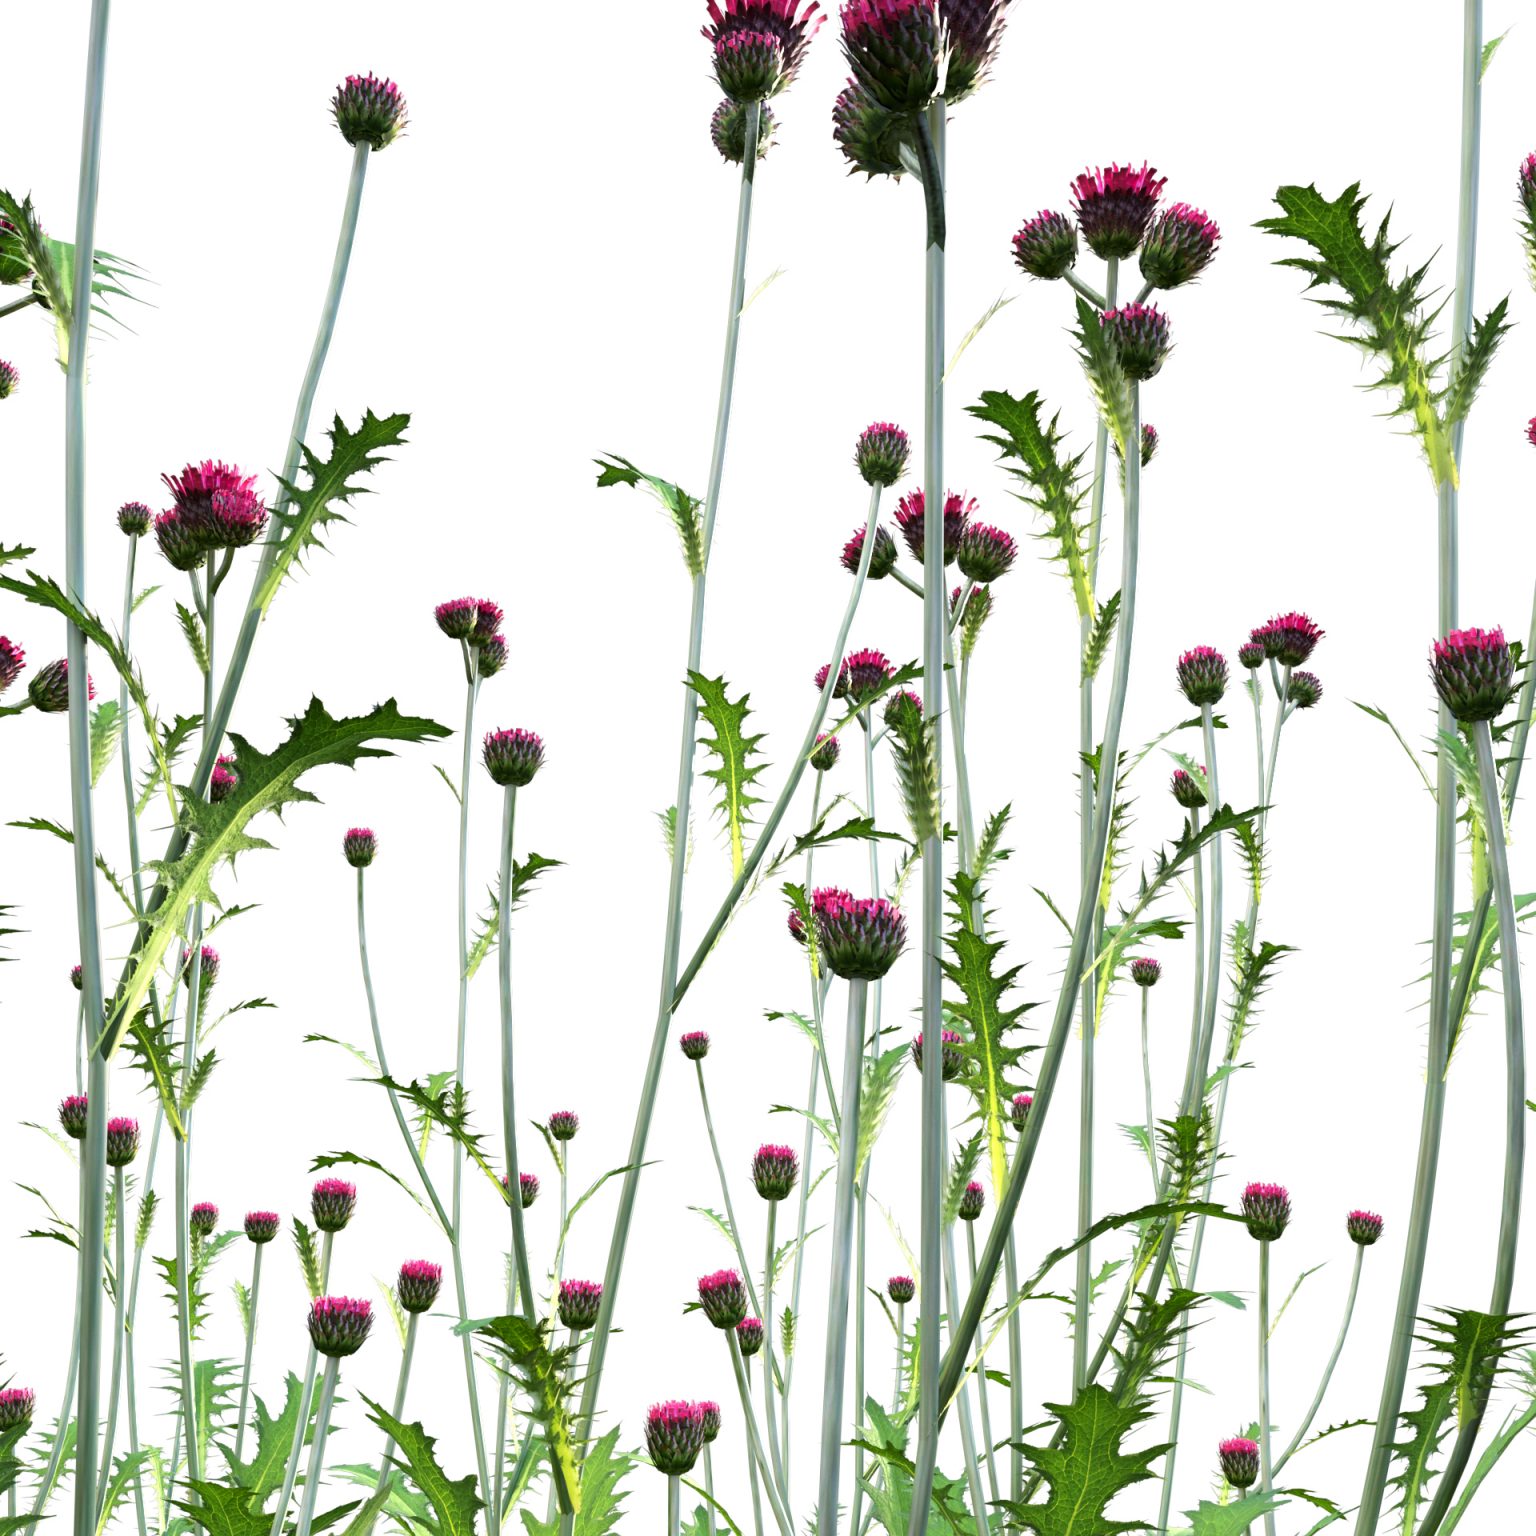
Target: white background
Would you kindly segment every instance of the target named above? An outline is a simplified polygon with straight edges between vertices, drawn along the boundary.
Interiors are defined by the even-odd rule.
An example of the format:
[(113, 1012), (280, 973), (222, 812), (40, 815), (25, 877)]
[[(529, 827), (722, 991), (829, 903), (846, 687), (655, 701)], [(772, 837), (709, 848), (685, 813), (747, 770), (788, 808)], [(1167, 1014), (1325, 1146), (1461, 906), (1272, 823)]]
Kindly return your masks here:
[[(349, 158), (326, 113), (336, 79), (369, 67), (402, 81), (412, 129), (371, 166), (353, 268), (314, 419), (408, 409), (411, 441), (266, 624), (235, 723), (265, 747), (315, 691), (338, 714), (390, 697), (458, 728), (462, 680), (430, 606), (467, 590), (504, 604), (512, 663), (485, 691), (479, 723), (541, 730), (549, 765), (520, 805), (519, 844), (562, 859), (520, 918), (518, 1081), (523, 1117), (577, 1109), (576, 1185), (622, 1161), (652, 1022), (667, 867), (654, 815), (672, 799), (688, 587), (671, 530), (635, 492), (594, 492), (592, 456), (607, 450), (703, 491), (737, 180), (707, 142), (714, 91), (696, 5), (283, 4), (120, 4), (113, 19), (99, 241), (148, 269), (150, 305), (93, 352), (90, 597), (116, 613), (125, 547), (111, 513), (127, 497), (163, 504), (158, 474), (209, 455), (275, 468), (330, 262)], [(1019, 277), (1008, 238), (1087, 164), (1147, 157), (1225, 230), (1219, 260), (1200, 285), (1169, 297), (1177, 351), (1143, 397), (1164, 445), (1145, 477), (1140, 611), (1126, 741), (1139, 744), (1180, 716), (1172, 660), (1192, 643), (1236, 644), (1272, 611), (1301, 606), (1324, 624), (1322, 706), (1290, 725), (1281, 764), (1264, 930), (1292, 945), (1233, 1093), (1223, 1194), (1256, 1176), (1289, 1183), (1297, 1218), (1276, 1254), (1279, 1289), (1317, 1263), (1277, 1334), (1276, 1420), (1286, 1434), (1309, 1398), (1335, 1326), (1351, 1257), (1342, 1214), (1365, 1203), (1387, 1218), (1324, 1419), (1373, 1414), (1406, 1225), (1420, 1097), (1432, 807), (1397, 745), (1350, 700), (1384, 705), (1416, 744), (1432, 726), (1425, 658), (1434, 623), (1434, 496), (1415, 444), (1393, 434), (1349, 349), (1325, 338), (1277, 241), (1252, 229), (1280, 182), (1314, 180), (1330, 197), (1356, 178), (1446, 285), (1454, 239), (1460, 7), (1448, 4), (1021, 6), (991, 85), (956, 114), (950, 138), (950, 335), (1011, 294), (950, 380), (949, 479), (1020, 536), (1032, 525), (962, 408), (984, 388), (1042, 389), (1077, 447), (1093, 422), (1066, 336), (1068, 293)], [(872, 417), (920, 427), (922, 203), (918, 187), (848, 179), (828, 132), (843, 69), (830, 27), (816, 40), (760, 176), (748, 285), (785, 268), (745, 319), (734, 432), (716, 544), (704, 665), (752, 694), (776, 786), (804, 723), (847, 586), (836, 555), (865, 506), (850, 447)], [(314, 779), (325, 804), (297, 809), (221, 888), (260, 909), (220, 933), (222, 1002), (263, 994), (279, 1006), (227, 1025), (197, 1132), (194, 1198), (303, 1211), (312, 1155), (347, 1147), (402, 1163), (384, 1102), (342, 1054), (302, 1035), (366, 1036), (341, 830), (358, 821), (380, 830), (370, 932), (394, 1066), (404, 1076), (452, 1064), (455, 805), (433, 766), (455, 767), (451, 742)], [(1061, 933), (1030, 888), (1074, 899), (1076, 627), (1066, 586), (1029, 548), (998, 594), (972, 680), (972, 769), (978, 808), (1014, 804), (1013, 850), (991, 894), (1029, 999), (1054, 997)], [(0, 831), (0, 898), (19, 904), (3, 995), (7, 1050), (0, 1298), (5, 1368), (56, 1412), (73, 1278), (64, 1248), (19, 1240), (42, 1213), (17, 1181), (72, 1199), (67, 1158), (32, 1128), (73, 1085), (73, 901), (63, 845)], [(1463, 618), (1524, 633), (1531, 577), (1530, 314), (1513, 211), (1536, 38), (1517, 29), (1487, 79), (1478, 309), (1514, 289), (1512, 334), (1467, 433)], [(740, 1429), (723, 1348), (682, 1304), (727, 1251), (688, 1205), (718, 1202), (693, 1084), (674, 1054), (662, 1086), (603, 1402), (635, 1441), (649, 1400), (712, 1395), (726, 1404), (720, 1482), (741, 1521)], [(763, 1010), (803, 1005), (801, 961), (770, 893), (736, 923), (677, 1019), (710, 1030), (716, 1113), (754, 1249), (760, 1211), (743, 1174), (759, 1139), (799, 1139), (799, 1123), (767, 1111), (803, 1093), (804, 1047)], [(1454, 1066), (1426, 1304), (1484, 1306), (1490, 1281), (1502, 1139), (1500, 1024), (1490, 995)], [(86, 6), (17, 8), (9, 17), (4, 184), (33, 194), (52, 233), (71, 233)], [(6, 541), (36, 544), (41, 569), (61, 567), (62, 393), (46, 324), (28, 312), (0, 331), (23, 386), (0, 410)], [(1215, 1307), (1196, 1338), (1178, 1504), (1207, 1490), (1213, 1441), (1254, 1417), (1252, 1316)], [(366, 1294), (406, 1256), (448, 1257), (425, 1217), (374, 1175), (336, 1259), (336, 1288)], [(1141, 1113), (1135, 1011), (1122, 993), (1100, 1036), (1103, 1208), (1142, 1198), (1146, 1173), (1114, 1126)], [(68, 817), (63, 717), (5, 722), (3, 815)], [(1045, 1252), (1073, 1227), (1076, 1067), (1069, 1067), (1019, 1222), (1026, 1253)], [(470, 1467), (457, 1350), (432, 1326), (411, 1397), (456, 1476)], [(257, 1374), (265, 1395), (301, 1360), (303, 1289), (284, 1236), (268, 1266)], [(136, 638), (162, 710), (195, 708), (197, 683), (163, 591), (137, 615)], [(915, 1237), (916, 1076), (905, 1085), (878, 1158), (878, 1189)], [(890, 582), (872, 589), (852, 637), (905, 660), (919, 649), (917, 605)], [(1179, 1076), (1189, 958), (1168, 944), (1153, 1026), (1164, 1101)], [(491, 1191), (470, 1186), (471, 1309), (497, 1306), (501, 1220)], [(809, 1303), (795, 1421), (798, 1506), (811, 1504), (821, 1330)], [(483, 1128), (495, 1131), (495, 984), (487, 970), (472, 992), (472, 1086)], [(1028, 1311), (1031, 1390), (1052, 1401), (1067, 1391), (1062, 1314), (1049, 1302)], [(1354, 1430), (1296, 1464), (1297, 1479), (1353, 1503), (1368, 1432)], [(702, 810), (687, 909), (695, 933), (729, 878), (727, 853)], [(1156, 755), (1136, 785), (1140, 859), (1179, 825)], [(1251, 1293), (1257, 1254), (1239, 1229), (1211, 1241), (1203, 1282)], [(64, 648), (60, 624), (5, 598), (0, 623), (38, 665)], [(613, 1186), (576, 1223), (567, 1272), (601, 1274)], [(476, 770), (472, 889), (494, 877), (496, 826), (489, 784)], [(386, 1323), (343, 1383), (383, 1397), (397, 1365)], [(1493, 1530), (1516, 1506), (1517, 1452), (1489, 1485), (1467, 1530)], [(143, 1297), (145, 1377), (170, 1343), (169, 1310), (151, 1276)], [(229, 1287), (248, 1262), (243, 1245), (223, 1262), (212, 1348), (239, 1351)], [(1227, 797), (1252, 803), (1247, 728), (1224, 742)], [(122, 861), (117, 770), (97, 797), (109, 857)], [(663, 1485), (641, 1471), (624, 1528), (650, 1528)], [(354, 1400), (335, 1454), (375, 1454)], [(916, 1003), (912, 958), (888, 987), (888, 1021)], [(874, 1227), (871, 1278), (904, 1267), (893, 1239)], [(889, 1337), (871, 1309), (872, 1384), (887, 1382)], [(555, 1227), (549, 1196), (529, 1217), (541, 1262)], [(1521, 810), (1513, 854), (1517, 890), (1534, 881)], [(820, 867), (858, 884), (864, 854), (853, 847)], [(113, 1107), (152, 1113), (127, 1069)], [(808, 1297), (819, 1298), (825, 1240), (812, 1243)], [(1516, 21), (1518, 6), (1491, 5), (1489, 35)], [(1117, 1512), (1151, 1514), (1153, 1485)], [(171, 577), (147, 548), (145, 580)]]

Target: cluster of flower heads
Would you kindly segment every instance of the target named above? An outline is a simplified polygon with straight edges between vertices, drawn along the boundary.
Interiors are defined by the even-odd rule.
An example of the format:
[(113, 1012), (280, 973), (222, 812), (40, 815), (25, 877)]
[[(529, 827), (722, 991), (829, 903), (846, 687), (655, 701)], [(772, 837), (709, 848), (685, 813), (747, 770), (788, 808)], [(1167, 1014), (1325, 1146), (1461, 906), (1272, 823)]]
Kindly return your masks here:
[(718, 1436), (721, 1423), (719, 1404), (709, 1401), (692, 1402), (679, 1400), (669, 1400), (650, 1406), (645, 1423), (645, 1437), (649, 1458), (657, 1470), (669, 1477), (681, 1477), (690, 1472), (703, 1448)]
[(813, 892), (812, 912), (819, 955), (832, 973), (846, 980), (871, 981), (880, 979), (891, 969), (906, 944), (906, 927), (903, 915), (895, 905), (884, 898), (856, 898), (842, 888), (824, 887)]
[(464, 648), (466, 668), (472, 668), (472, 675), (481, 679), (492, 677), (505, 668), (508, 657), (508, 645), (501, 631), (503, 610), (492, 600), (465, 597), (448, 600), (435, 606), (434, 617), (440, 631), (449, 638), (458, 640)]
[[(177, 475), (162, 475), (162, 480), (170, 492), (173, 504), (154, 519), (153, 528), (159, 551), (173, 568), (187, 573), (201, 568), (212, 554), (248, 547), (258, 539), (266, 528), (269, 513), (255, 486), (255, 475), (245, 475), (238, 467), (210, 459), (198, 464), (189, 464)], [(119, 525), (134, 537), (140, 530), (136, 503), (119, 511)]]
[(747, 136), (755, 110), (756, 116), (755, 160), (767, 154), (777, 124), (766, 100), (787, 88), (796, 78), (811, 40), (824, 21), (814, 0), (802, 10), (798, 0), (710, 0), (702, 35), (711, 47), (713, 68), (724, 97), (711, 117), (710, 138), (726, 162), (740, 164), (747, 158)]

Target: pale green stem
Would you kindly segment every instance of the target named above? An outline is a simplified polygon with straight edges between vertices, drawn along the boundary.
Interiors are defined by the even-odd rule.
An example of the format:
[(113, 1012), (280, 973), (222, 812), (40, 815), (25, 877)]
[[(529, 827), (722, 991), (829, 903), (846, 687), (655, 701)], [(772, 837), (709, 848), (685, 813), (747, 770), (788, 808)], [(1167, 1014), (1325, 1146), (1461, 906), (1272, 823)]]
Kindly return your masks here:
[[(757, 1461), (754, 1456), (749, 1427), (745, 1428), (747, 1440), (747, 1457), (750, 1494), (755, 1536), (764, 1536), (764, 1527), (761, 1486)], [(749, 1359), (743, 1362), (749, 1393), (751, 1372)], [(764, 1476), (768, 1475), (765, 1467)]]
[[(963, 1382), (957, 1394), (957, 1402), (962, 1451), (966, 1481), (979, 1529), (987, 1529), (985, 1492), (982, 1484), (971, 1414), (969, 1393)], [(958, 1312), (960, 1301), (952, 1227), (946, 1229), (943, 1250), (944, 1279), (949, 1315), (953, 1318)]]
[[(317, 1368), (318, 1353), (312, 1341), (307, 1351), (306, 1366), (299, 1401), (299, 1412), (286, 1463), (281, 1493), (274, 1510), (269, 1536), (282, 1536), (288, 1507), (297, 1477), (299, 1464), (310, 1421), (310, 1411)], [(323, 1238), (321, 1256), (321, 1295), (327, 1292), (334, 1239), (334, 1233), (326, 1232)]]
[[(1257, 1318), (1258, 1332), (1258, 1368), (1260, 1459), (1261, 1467), (1260, 1496), (1266, 1499), (1273, 1489), (1273, 1471), (1271, 1447), (1270, 1367), (1269, 1362), (1270, 1301), (1269, 1292), (1271, 1242), (1267, 1240), (1259, 1240), (1259, 1288)], [(1264, 1516), (1266, 1536), (1275, 1536), (1274, 1510), (1268, 1509)]]
[[(1064, 276), (1070, 287), (1084, 298), (1097, 309), (1102, 310), (1111, 306), (1112, 300), (1107, 301), (1106, 296), (1099, 293), (1069, 270)], [(1118, 264), (1112, 259), (1110, 264), (1111, 270)]]
[(1448, 1536), (1459, 1524), (1471, 1501), (1488, 1475), (1507, 1449), (1536, 1421), (1536, 1395), (1518, 1416), (1509, 1419), (1486, 1448), (1459, 1499), (1441, 1527), (1442, 1536)]
[(122, 1383), (123, 1357), (125, 1338), (126, 1294), (128, 1279), (126, 1257), (126, 1208), (123, 1168), (113, 1168), (114, 1228), (114, 1336), (107, 1421), (100, 1464), (107, 1475), (102, 1481), (97, 1494), (96, 1522), (100, 1524), (109, 1483)]
[[(417, 1337), (419, 1314), (413, 1311), (408, 1316), (405, 1338), (391, 1414), (396, 1421), (403, 1422), (407, 1391)], [(394, 1438), (386, 1433), (375, 1486), (381, 1486), (388, 1474), (389, 1465), (395, 1446)]]
[[(495, 1440), (496, 1451), (492, 1466), (493, 1484), (490, 1508), (505, 1515), (506, 1483), (506, 1461), (510, 1391), (510, 1380), (503, 1374), (498, 1383)], [(510, 1316), (515, 1312), (519, 1294), (516, 1270), (509, 1253), (506, 1264), (507, 1276), (505, 1295), (505, 1313)], [(552, 1499), (554, 1491), (552, 1476), (550, 1493)], [(518, 1200), (522, 1196), (519, 1187)]]
[[(48, 1461), (38, 1488), (27, 1530), (33, 1531), (42, 1516), (59, 1476), (70, 1417), (70, 1407), (73, 1401), (79, 1373), (80, 1355), (80, 1299), (77, 1288), (74, 1324), (71, 1331), (71, 1346), (62, 1403)], [(77, 1179), (77, 1189), (83, 1186), (83, 1171)], [(77, 1275), (80, 1266), (77, 1254)]]
[(898, 1412), (903, 1399), (903, 1373), (905, 1334), (904, 1320), (905, 1314), (905, 1303), (898, 1301), (896, 1305), (896, 1340), (892, 1405), (892, 1413)]
[[(984, 1348), (977, 1351), (975, 1377), (984, 1455), (991, 1503), (995, 1505), (1001, 1498), (993, 1451), (994, 1442), (991, 1421), (985, 1353)], [(966, 1238), (968, 1258), (968, 1285), (974, 1286), (976, 1279), (977, 1257), (973, 1222), (966, 1222)]]
[[(144, 1247), (136, 1230), (134, 1260), (129, 1291), (126, 1324), (125, 1357), (127, 1412), (130, 1455), (137, 1456), (141, 1447), (138, 1427), (137, 1406), (135, 1342), (136, 1313)], [(143, 1187), (146, 1194), (152, 1186), (164, 1116), (163, 1105), (157, 1107), (143, 1174)], [(134, 1476), (135, 1510), (139, 1536), (148, 1536), (147, 1515), (144, 1501), (142, 1468)], [(177, 999), (173, 991), (169, 1012), (173, 1029)]]
[(323, 1473), (324, 1455), (329, 1426), (339, 1375), (340, 1357), (329, 1355), (324, 1371), (304, 1492), (297, 1529), (297, 1536), (310, 1536), (316, 1506)]
[(525, 1232), (516, 1133), (513, 1033), (512, 966), (513, 853), (517, 788), (508, 784), (504, 793), (499, 916), (498, 970), (501, 1022), (501, 1068), (502, 1114), (513, 1257), (522, 1304), (532, 1322), (537, 1304), (532, 1284)]
[(774, 1403), (774, 1366), (775, 1337), (773, 1303), (774, 1265), (777, 1200), (769, 1200), (767, 1204), (763, 1295), (764, 1303), (761, 1319), (764, 1331), (764, 1362), (763, 1383), (764, 1417), (767, 1424), (771, 1458), (774, 1465), (774, 1474), (782, 1496), (787, 1497)]
[(1301, 1447), (1320, 1409), (1348, 1335), (1358, 1291), (1365, 1250), (1365, 1246), (1357, 1243), (1354, 1263), (1343, 1316), (1333, 1349), (1322, 1374), (1314, 1397), (1296, 1432), (1285, 1449), (1275, 1461), (1272, 1470), (1272, 1476), (1278, 1477), (1286, 1464)]
[(1153, 1182), (1154, 1198), (1160, 1193), (1161, 1187), (1158, 1165), (1154, 1103), (1150, 1054), (1149, 1009), (1150, 987), (1141, 987), (1140, 1028), (1144, 1094), (1144, 1110), (1147, 1141), (1147, 1153)]
[(706, 1496), (706, 1524), (707, 1536), (716, 1536), (716, 1518), (714, 1500), (714, 1486), (711, 1445), (707, 1442), (703, 1447), (704, 1476)]
[(734, 1329), (723, 1330), (732, 1359), (749, 1447), (749, 1462), (759, 1470), (769, 1504), (781, 1536), (794, 1536), (793, 1525), (774, 1482), (759, 1428), (747, 1370), (747, 1362), (741, 1354)]
[(681, 1526), (680, 1478), (670, 1474), (667, 1479), (667, 1528), (668, 1536), (680, 1536)]
[(234, 1456), (237, 1461), (243, 1460), (243, 1449), (248, 1413), (249, 1395), (254, 1346), (257, 1329), (263, 1252), (266, 1244), (253, 1244), (254, 1252), (250, 1293), (250, 1314), (246, 1337), (242, 1372)]

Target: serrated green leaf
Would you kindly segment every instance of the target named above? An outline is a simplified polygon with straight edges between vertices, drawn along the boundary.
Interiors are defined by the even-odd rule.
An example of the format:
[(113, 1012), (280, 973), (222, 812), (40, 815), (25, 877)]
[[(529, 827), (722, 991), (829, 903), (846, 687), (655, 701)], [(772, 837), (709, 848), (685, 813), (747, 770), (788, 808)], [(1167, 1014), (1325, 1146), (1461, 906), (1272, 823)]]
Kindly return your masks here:
[(1473, 330), (1457, 361), (1447, 386), (1442, 406), (1442, 418), (1447, 431), (1467, 417), (1477, 394), (1485, 379), (1501, 340), (1511, 327), (1507, 317), (1509, 300), (1506, 295), (1484, 317), (1475, 321)]
[(679, 537), (686, 566), (691, 576), (697, 577), (703, 573), (705, 562), (701, 503), (680, 487), (643, 472), (627, 460), (615, 455), (608, 455), (595, 461), (599, 465), (598, 488), (620, 485), (634, 487), (645, 486), (660, 504), (674, 525)]
[(735, 702), (729, 699), (724, 677), (711, 679), (691, 670), (687, 681), (699, 700), (699, 716), (714, 734), (700, 736), (701, 744), (713, 759), (715, 765), (704, 770), (704, 776), (714, 781), (720, 790), (716, 809), (726, 825), (731, 851), (733, 878), (740, 876), (744, 865), (745, 829), (753, 806), (762, 802), (751, 790), (766, 766), (758, 747), (764, 735), (745, 732), (750, 695), (744, 694)]
[(1073, 334), (1079, 361), (1088, 380), (1101, 419), (1122, 456), (1135, 437), (1135, 452), (1140, 453), (1140, 443), (1136, 431), (1130, 381), (1122, 365), (1117, 347), (1098, 310), (1078, 295), (1075, 301), (1077, 322)]
[(206, 676), (211, 668), (203, 625), (200, 617), (183, 603), (177, 602), (175, 608), (178, 624), (200, 675)]
[(371, 1421), (395, 1441), (397, 1459), (403, 1455), (409, 1478), (426, 1498), (435, 1516), (435, 1536), (474, 1536), (477, 1512), (485, 1506), (476, 1492), (475, 1477), (471, 1474), (456, 1481), (449, 1478), (438, 1462), (435, 1453), (436, 1440), (426, 1434), (420, 1422), (403, 1423), (366, 1395), (360, 1394), (361, 1399), (369, 1408)]
[(1107, 652), (1119, 615), (1121, 594), (1117, 591), (1102, 604), (1093, 622), (1083, 649), (1081, 676), (1083, 681), (1091, 681), (1097, 676)]
[[(493, 888), (486, 891), (490, 905), (480, 920), (480, 926), (465, 962), (465, 979), (471, 979), (499, 943), (500, 919), (500, 904), (497, 890)], [(514, 859), (512, 876), (513, 912), (518, 909), (532, 884), (546, 870), (561, 867), (562, 861), (531, 852), (522, 861)]]
[(122, 735), (123, 719), (117, 700), (104, 700), (91, 712), (90, 733), (91, 781), (93, 786), (97, 784), (115, 756)]
[(863, 1170), (882, 1131), (910, 1052), (904, 1044), (882, 1052), (879, 1056), (865, 1059), (863, 1064), (856, 1171), (855, 1178), (862, 1178)]
[[(622, 1502), (628, 1493), (619, 1486), (638, 1463), (634, 1454), (615, 1450), (620, 1427), (615, 1426), (589, 1447), (582, 1462), (580, 1478), (581, 1506), (572, 1526), (574, 1536), (607, 1536), (618, 1528)], [(544, 1522), (525, 1508), (520, 1511), (526, 1530), (533, 1536), (552, 1536), (559, 1528), (559, 1521)]]
[(1255, 1491), (1228, 1504), (1218, 1504), (1202, 1499), (1196, 1509), (1185, 1512), (1191, 1523), (1190, 1536), (1243, 1536), (1259, 1518), (1289, 1502), (1277, 1493)]

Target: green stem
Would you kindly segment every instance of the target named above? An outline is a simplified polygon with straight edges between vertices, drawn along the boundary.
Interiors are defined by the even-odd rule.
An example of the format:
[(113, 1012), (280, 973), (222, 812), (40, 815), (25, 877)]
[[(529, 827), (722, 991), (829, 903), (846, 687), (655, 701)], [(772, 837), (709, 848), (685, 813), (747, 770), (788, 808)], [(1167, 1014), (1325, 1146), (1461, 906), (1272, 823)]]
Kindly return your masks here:
[(125, 1334), (127, 1276), (125, 1222), (126, 1210), (123, 1168), (113, 1168), (114, 1230), (114, 1268), (112, 1285), (114, 1301), (114, 1333), (108, 1413), (100, 1465), (108, 1474), (98, 1489), (95, 1519), (100, 1525), (109, 1481), (121, 1393)]
[[(134, 1262), (129, 1290), (126, 1320), (125, 1360), (127, 1411), (130, 1456), (137, 1456), (141, 1450), (137, 1414), (135, 1336), (137, 1305), (144, 1249), (148, 1234), (140, 1235), (136, 1229)], [(161, 1132), (164, 1124), (164, 1105), (157, 1107), (144, 1168), (142, 1188), (147, 1192), (152, 1188)], [(134, 1474), (135, 1512), (139, 1536), (149, 1536), (143, 1489), (143, 1472), (141, 1467)], [(177, 998), (173, 993), (169, 1011), (173, 1029)], [(151, 998), (152, 1007), (156, 1007), (152, 991)]]
[(257, 1326), (264, 1243), (253, 1244), (254, 1253), (250, 1294), (250, 1313), (247, 1331), (242, 1372), (234, 1456), (237, 1462), (243, 1460), (243, 1445), (247, 1422), (252, 1363)]
[(770, 1507), (781, 1536), (794, 1536), (793, 1526), (773, 1479), (757, 1422), (756, 1410), (751, 1393), (746, 1361), (741, 1355), (735, 1329), (726, 1329), (725, 1333), (734, 1368), (749, 1447), (750, 1463), (760, 1471)]
[[(986, 1500), (982, 1484), (968, 1392), (963, 1383), (957, 1396), (962, 1452), (966, 1481), (979, 1528), (986, 1529)], [(952, 1226), (946, 1229), (943, 1250), (944, 1280), (949, 1314), (952, 1318), (958, 1311), (960, 1300)]]
[(523, 1308), (529, 1320), (534, 1322), (537, 1303), (532, 1284), (525, 1234), (516, 1133), (513, 1035), (511, 923), (516, 787), (509, 784), (504, 793), (500, 883), (498, 966), (501, 1024), (501, 1068), (502, 1114), (513, 1256)]
[(1311, 1404), (1291, 1441), (1273, 1464), (1273, 1476), (1278, 1477), (1286, 1464), (1301, 1447), (1320, 1409), (1347, 1337), (1357, 1296), (1366, 1246), (1357, 1244), (1355, 1258), (1343, 1316), (1336, 1340)]
[[(282, 1536), (288, 1507), (297, 1477), (299, 1463), (310, 1423), (310, 1406), (313, 1398), (318, 1356), (312, 1341), (307, 1352), (306, 1365), (299, 1401), (299, 1411), (285, 1466), (284, 1478), (280, 1496), (274, 1510), (269, 1536)], [(323, 1238), (321, 1256), (321, 1295), (327, 1292), (335, 1233), (326, 1232)]]
[[(1269, 1317), (1270, 1241), (1259, 1240), (1259, 1290), (1257, 1315), (1258, 1335), (1258, 1365), (1260, 1460), (1261, 1464), (1260, 1497), (1267, 1499), (1273, 1488), (1273, 1471), (1271, 1451), (1271, 1428), (1269, 1346)], [(1276, 1536), (1273, 1509), (1267, 1509), (1264, 1516), (1266, 1536)]]
[[(993, 1450), (994, 1439), (992, 1431), (984, 1347), (977, 1351), (975, 1377), (983, 1447), (991, 1504), (996, 1505), (1001, 1498)], [(966, 1238), (968, 1258), (968, 1285), (974, 1286), (976, 1281), (977, 1257), (973, 1222), (966, 1222)]]
[[(407, 1391), (418, 1331), (419, 1314), (413, 1311), (408, 1315), (406, 1333), (391, 1413), (395, 1420), (403, 1422)], [(394, 1438), (386, 1433), (375, 1486), (381, 1486), (388, 1474), (389, 1463), (395, 1447)]]
[(905, 1340), (905, 1304), (899, 1300), (896, 1304), (896, 1339), (892, 1404), (893, 1414), (899, 1411), (903, 1398), (903, 1371)]
[(310, 1536), (323, 1470), (325, 1448), (339, 1375), (340, 1356), (328, 1356), (322, 1380), (321, 1391), (316, 1416), (313, 1439), (300, 1515), (297, 1527), (297, 1536)]
[(1155, 1196), (1160, 1192), (1161, 1184), (1158, 1168), (1152, 1075), (1150, 1057), (1149, 1012), (1150, 987), (1141, 987), (1140, 1027), (1144, 1096), (1144, 1112), (1147, 1142), (1147, 1152)]
[(29, 294), (22, 298), (0, 307), (0, 318), (22, 310), (36, 302), (40, 302), (38, 294)]
[(681, 1526), (680, 1478), (675, 1475), (669, 1475), (667, 1479), (667, 1536), (680, 1536)]
[(1525, 1409), (1517, 1416), (1509, 1419), (1485, 1450), (1454, 1508), (1450, 1512), (1441, 1528), (1442, 1536), (1447, 1536), (1456, 1528), (1482, 1483), (1504, 1453), (1536, 1419), (1536, 1397), (1533, 1397)]
[(716, 1519), (714, 1499), (714, 1486), (711, 1445), (707, 1441), (703, 1447), (704, 1476), (706, 1496), (706, 1528), (707, 1536), (716, 1536)]
[(764, 1412), (775, 1476), (781, 1495), (787, 1499), (784, 1470), (774, 1407), (774, 1365), (775, 1341), (773, 1295), (776, 1217), (778, 1200), (768, 1200), (765, 1227), (764, 1307), (761, 1316), (764, 1333), (764, 1375), (763, 1384)]

